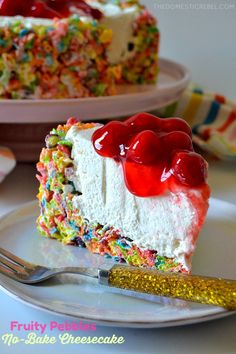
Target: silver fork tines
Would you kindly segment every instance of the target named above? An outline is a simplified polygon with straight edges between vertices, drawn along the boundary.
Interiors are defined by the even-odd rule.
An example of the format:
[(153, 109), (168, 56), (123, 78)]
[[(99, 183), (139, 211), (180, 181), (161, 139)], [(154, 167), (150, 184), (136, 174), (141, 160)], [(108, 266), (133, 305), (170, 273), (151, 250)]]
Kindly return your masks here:
[(28, 267), (30, 268), (35, 265), (32, 265), (34, 264), (29, 263), (24, 260), (20, 258), (15, 255), (14, 255), (10, 252), (0, 247), (0, 254), (4, 256), (8, 259), (23, 267), (28, 268)]
[(17, 272), (15, 273), (19, 273), (23, 272), (27, 274), (26, 269), (25, 267), (20, 266), (13, 262), (9, 261), (5, 258), (1, 256), (0, 257), (0, 263), (1, 263), (6, 267), (10, 268), (11, 270)]
[(79, 267), (50, 268), (33, 264), (26, 261), (20, 258), (8, 251), (4, 249), (0, 248), (0, 273), (1, 273), (17, 281), (24, 283), (31, 284), (41, 282), (54, 276), (59, 274), (66, 273), (71, 273), (90, 276), (94, 278), (98, 278), (98, 273), (96, 269)]
[(36, 268), (35, 267), (34, 265), (27, 262), (8, 251), (4, 249), (0, 248), (0, 272), (16, 280), (18, 280), (18, 278), (22, 280), (29, 275), (29, 271), (31, 271)]

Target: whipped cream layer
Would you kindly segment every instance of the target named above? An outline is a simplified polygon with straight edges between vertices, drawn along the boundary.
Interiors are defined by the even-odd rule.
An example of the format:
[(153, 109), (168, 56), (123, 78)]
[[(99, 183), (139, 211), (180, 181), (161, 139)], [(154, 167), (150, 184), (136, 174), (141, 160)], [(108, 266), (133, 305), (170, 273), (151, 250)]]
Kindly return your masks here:
[[(138, 15), (139, 11), (138, 7), (134, 5), (127, 8), (121, 9), (118, 5), (112, 4), (102, 4), (98, 2), (94, 1), (87, 1), (91, 6), (98, 9), (102, 12), (104, 16), (99, 22), (99, 23), (112, 30), (113, 34), (112, 42), (109, 48), (108, 55), (109, 63), (114, 64), (121, 62), (119, 61), (124, 61), (130, 58), (134, 55), (134, 50), (130, 51), (128, 48), (130, 43), (134, 43), (133, 28), (133, 23), (135, 19)], [(36, 18), (30, 17), (15, 16), (11, 17), (7, 16), (0, 16), (0, 27), (4, 27), (14, 23), (20, 20), (24, 22), (25, 27), (29, 29), (36, 25), (49, 26), (53, 24), (53, 20), (51, 19)], [(81, 21), (87, 22), (92, 20), (91, 17), (80, 16)], [(76, 13), (76, 9), (73, 11)]]
[[(197, 215), (189, 197), (184, 192), (173, 193), (169, 192), (164, 195), (156, 197), (146, 198), (137, 197), (129, 192), (125, 185), (122, 168), (121, 164), (117, 163), (111, 158), (104, 158), (96, 153), (92, 144), (91, 139), (93, 132), (101, 126), (90, 129), (80, 130), (76, 127), (72, 127), (67, 133), (66, 138), (73, 143), (72, 155), (74, 162), (74, 175), (72, 179), (76, 188), (82, 195), (76, 195), (73, 199), (73, 205), (80, 210), (82, 216), (86, 217), (89, 221), (111, 226), (120, 231), (120, 234), (133, 240), (138, 247), (145, 249), (158, 250), (159, 255), (172, 258), (175, 257), (188, 269), (189, 265), (185, 255), (189, 254), (193, 251), (195, 242), (192, 232), (192, 228), (196, 221)], [(193, 190), (195, 197), (200, 196), (200, 192)]]

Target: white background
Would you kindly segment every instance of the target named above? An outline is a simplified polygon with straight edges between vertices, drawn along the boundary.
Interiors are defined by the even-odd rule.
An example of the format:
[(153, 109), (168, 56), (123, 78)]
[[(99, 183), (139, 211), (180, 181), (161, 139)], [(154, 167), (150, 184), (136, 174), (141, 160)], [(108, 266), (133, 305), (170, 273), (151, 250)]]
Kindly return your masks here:
[[(161, 33), (161, 40), (160, 55), (180, 62), (188, 67), (192, 74), (192, 78), (194, 82), (210, 89), (226, 95), (232, 99), (236, 99), (236, 0), (230, 0), (147, 0), (143, 0), (142, 3), (146, 4), (152, 13), (157, 16)], [(191, 7), (201, 7), (214, 6), (215, 9), (191, 9)], [(189, 9), (182, 9), (179, 7), (187, 8)], [(225, 7), (224, 10), (219, 8)]]

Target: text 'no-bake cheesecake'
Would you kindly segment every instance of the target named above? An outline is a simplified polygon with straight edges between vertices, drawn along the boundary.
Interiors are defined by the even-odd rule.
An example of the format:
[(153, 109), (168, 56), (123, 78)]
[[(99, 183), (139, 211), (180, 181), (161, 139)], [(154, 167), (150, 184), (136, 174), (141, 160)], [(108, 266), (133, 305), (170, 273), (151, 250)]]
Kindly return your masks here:
[(37, 222), (40, 233), (47, 237), (54, 238), (66, 244), (82, 246), (93, 252), (138, 266), (155, 267), (159, 270), (190, 273), (191, 269), (190, 258), (194, 251), (199, 233), (204, 222), (208, 207), (209, 189), (207, 182), (207, 164), (203, 157), (193, 151), (190, 126), (180, 118), (161, 119), (147, 113), (140, 113), (123, 122), (113, 121), (104, 125), (92, 123), (81, 123), (72, 118), (64, 125), (60, 125), (46, 137), (46, 147), (41, 151), (40, 161), (37, 165), (39, 175), (40, 187), (38, 198), (40, 202), (41, 212)]
[(152, 84), (156, 82), (158, 70), (158, 57), (159, 33), (155, 19), (147, 9), (136, 0), (66, 0), (0, 0), (0, 98), (25, 99), (72, 98), (111, 95), (117, 93), (117, 84)]

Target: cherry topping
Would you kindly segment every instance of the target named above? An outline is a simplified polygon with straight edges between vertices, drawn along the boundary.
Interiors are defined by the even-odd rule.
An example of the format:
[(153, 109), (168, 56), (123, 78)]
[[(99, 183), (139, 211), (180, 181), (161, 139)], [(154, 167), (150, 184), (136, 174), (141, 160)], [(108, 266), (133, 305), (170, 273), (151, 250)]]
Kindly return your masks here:
[(141, 197), (150, 197), (159, 195), (165, 192), (167, 185), (167, 180), (164, 175), (164, 171), (163, 164), (157, 165), (149, 165), (139, 164), (126, 160), (123, 164), (123, 169), (125, 181), (127, 187), (130, 192), (135, 195)]
[(88, 15), (98, 20), (102, 17), (102, 12), (97, 9), (93, 8), (87, 3), (83, 0), (67, 0), (69, 1), (61, 0), (47, 0), (47, 4), (53, 9), (61, 13), (64, 17), (68, 17), (71, 13), (70, 8), (73, 7), (79, 10), (86, 15)]
[(28, 16), (39, 18), (58, 18), (69, 17), (73, 12), (73, 8), (78, 10), (84, 14), (92, 17), (98, 20), (103, 16), (102, 12), (92, 7), (87, 3), (83, 0), (67, 0), (69, 1), (61, 0), (12, 0), (0, 0), (0, 16), (13, 16), (17, 15)]
[(101, 11), (95, 8), (91, 7), (88, 3), (83, 0), (70, 0), (69, 2), (70, 6), (73, 6), (80, 10), (85, 14), (89, 15), (95, 19), (97, 19), (97, 20), (101, 19), (103, 15)]
[(70, 117), (67, 121), (66, 125), (70, 126), (74, 125), (79, 122), (81, 122), (75, 117)]
[(180, 182), (185, 185), (192, 186), (197, 186), (205, 183), (207, 176), (207, 164), (205, 160), (204, 160), (202, 156), (194, 152), (177, 152), (174, 157), (172, 163), (172, 168), (173, 174), (178, 180)]
[(182, 119), (175, 117), (171, 118), (168, 118), (163, 120), (162, 123), (163, 130), (166, 132), (178, 131), (182, 131), (189, 135), (191, 138), (192, 136), (192, 132), (190, 127), (187, 123), (187, 122)]
[(206, 183), (207, 173), (207, 164), (201, 156), (193, 152), (193, 148), (191, 136), (191, 130), (187, 123), (179, 118), (175, 118), (161, 119), (147, 113), (140, 113), (128, 119), (124, 122), (112, 121), (98, 129), (94, 133), (92, 137), (92, 142), (97, 153), (102, 156), (113, 158), (117, 162), (122, 164), (125, 181), (126, 185), (130, 192), (139, 197), (145, 197), (156, 196), (164, 193), (166, 189), (170, 189), (172, 184), (177, 182), (190, 187), (197, 187)]
[(64, 6), (66, 1), (64, 0), (46, 0), (46, 1), (48, 5), (49, 6), (53, 8), (56, 7), (54, 8), (59, 8)]
[(71, 12), (70, 11), (69, 5), (69, 1), (61, 0), (46, 0), (47, 6), (56, 11), (61, 14), (60, 15), (60, 16), (65, 18), (70, 16)]
[(127, 141), (130, 134), (130, 128), (123, 123), (119, 121), (112, 121), (107, 124), (94, 132), (93, 137), (93, 144), (95, 149), (99, 155), (106, 157), (110, 157), (114, 158), (125, 154), (124, 147), (124, 143)]
[(142, 112), (131, 117), (125, 121), (125, 124), (131, 127), (134, 133), (137, 133), (147, 129), (157, 131), (161, 129), (161, 119), (151, 114)]
[(51, 8), (47, 6), (45, 2), (40, 0), (35, 0), (37, 1), (34, 1), (28, 13), (26, 14), (29, 16), (39, 18), (56, 18), (54, 17), (60, 18), (62, 17), (60, 13)]
[(171, 153), (172, 154), (168, 157), (172, 157), (173, 152), (175, 152), (177, 150), (184, 150), (193, 151), (193, 147), (192, 140), (189, 135), (182, 131), (172, 131), (172, 132), (165, 134), (161, 137), (162, 142), (166, 148), (166, 151)]
[(34, 1), (35, 0), (26, 0), (28, 1), (17, 0), (11, 1), (13, 0), (0, 0), (0, 16), (13, 16), (19, 14), (19, 15), (22, 14), (26, 13), (28, 11), (29, 7), (31, 7)]
[(160, 138), (158, 137), (156, 133), (150, 130), (145, 130), (134, 136), (134, 137), (131, 141), (127, 155), (127, 159), (134, 161), (140, 164), (152, 164), (160, 160), (162, 153), (163, 155)]

